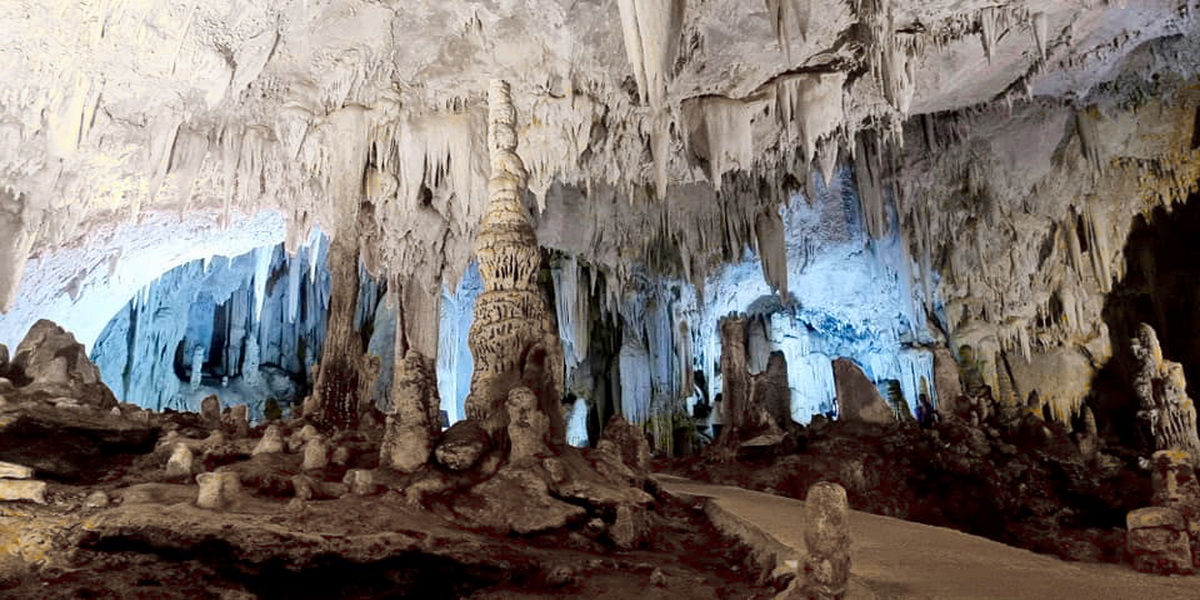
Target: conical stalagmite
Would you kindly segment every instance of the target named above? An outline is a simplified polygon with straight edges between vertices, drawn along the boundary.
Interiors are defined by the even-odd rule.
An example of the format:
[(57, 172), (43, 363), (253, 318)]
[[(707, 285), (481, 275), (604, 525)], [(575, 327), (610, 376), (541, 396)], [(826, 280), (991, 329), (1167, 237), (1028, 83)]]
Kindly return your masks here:
[(536, 395), (539, 409), (549, 420), (549, 442), (553, 448), (565, 444), (565, 432), (560, 404), (563, 392), (563, 354), (554, 314), (539, 286), (539, 275), (542, 265), (541, 252), (521, 199), (527, 174), (517, 153), (516, 119), (507, 82), (493, 81), (489, 91), (489, 146), (492, 174), (489, 184), (491, 201), (476, 242), (476, 254), (483, 282), (483, 291), (477, 299), (468, 341), (474, 360), (474, 369), (466, 409), (468, 417), (480, 421), (491, 435), (505, 428), (508, 415), (502, 408), (510, 390), (523, 384)]

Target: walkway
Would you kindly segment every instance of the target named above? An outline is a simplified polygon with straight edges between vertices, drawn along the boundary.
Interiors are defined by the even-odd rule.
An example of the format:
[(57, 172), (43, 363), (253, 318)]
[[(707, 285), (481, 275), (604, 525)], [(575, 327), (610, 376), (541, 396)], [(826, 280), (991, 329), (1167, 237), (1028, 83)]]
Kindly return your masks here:
[[(918, 598), (964, 600), (975, 599), (1200, 600), (1200, 577), (1161, 577), (1139, 573), (1123, 565), (1073, 563), (1026, 551), (960, 532), (854, 511), (850, 515), (852, 575), (849, 600)], [(803, 530), (804, 502), (738, 488), (701, 483), (666, 475), (655, 476), (666, 492), (674, 496), (707, 498), (706, 509), (716, 525), (728, 534), (741, 538), (769, 562), (772, 555), (776, 565), (795, 560), (804, 553)]]

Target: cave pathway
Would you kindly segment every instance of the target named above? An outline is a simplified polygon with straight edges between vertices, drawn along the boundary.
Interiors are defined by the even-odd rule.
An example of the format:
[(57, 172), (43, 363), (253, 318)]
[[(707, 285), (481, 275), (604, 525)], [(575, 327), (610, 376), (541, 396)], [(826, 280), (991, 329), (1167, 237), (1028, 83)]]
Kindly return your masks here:
[[(963, 533), (852, 510), (850, 515), (852, 576), (847, 600), (919, 598), (924, 599), (1094, 599), (1163, 600), (1200, 598), (1200, 577), (1164, 577), (1135, 572), (1127, 565), (1066, 562)], [(760, 558), (773, 559), (776, 566), (795, 568), (796, 560), (804, 555), (804, 502), (740, 488), (703, 483), (662, 474), (654, 476), (666, 493), (685, 499), (704, 499), (706, 512), (720, 530), (747, 543)]]

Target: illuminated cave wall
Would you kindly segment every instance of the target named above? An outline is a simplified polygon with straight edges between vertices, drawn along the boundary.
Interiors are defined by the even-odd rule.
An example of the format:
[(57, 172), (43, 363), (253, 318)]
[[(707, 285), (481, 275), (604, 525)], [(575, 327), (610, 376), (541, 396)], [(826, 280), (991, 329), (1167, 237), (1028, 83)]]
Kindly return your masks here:
[(909, 409), (915, 411), (918, 393), (926, 392), (936, 401), (932, 386), (932, 354), (927, 348), (934, 341), (926, 326), (926, 311), (938, 305), (926, 298), (923, 286), (915, 285), (914, 268), (894, 220), (887, 235), (873, 240), (867, 233), (851, 170), (842, 168), (827, 186), (816, 177), (812, 199), (795, 193), (783, 209), (790, 302), (782, 302), (764, 280), (760, 257), (753, 256), (742, 262), (722, 269), (706, 282), (705, 305), (694, 333), (695, 363), (713, 385), (712, 396), (720, 391), (720, 378), (716, 370), (720, 356), (719, 319), (733, 312), (754, 317), (748, 327), (748, 364), (752, 372), (764, 370), (771, 351), (782, 350), (787, 358), (793, 419), (806, 424), (813, 415), (836, 412), (832, 361), (842, 356), (854, 360), (888, 397), (889, 381), (897, 382)]
[[(90, 353), (103, 378), (120, 400), (155, 409), (198, 410), (201, 398), (213, 392), (227, 404), (246, 402), (254, 415), (261, 416), (264, 401), (270, 396), (286, 405), (297, 402), (305, 391), (312, 363), (319, 357), (324, 332), (330, 280), (323, 266), (327, 241), (316, 233), (295, 257), (289, 257), (281, 244), (261, 247), (234, 257), (219, 256), (192, 261), (165, 273), (138, 292), (107, 324)], [(200, 366), (200, 377), (192, 376), (196, 366)]]

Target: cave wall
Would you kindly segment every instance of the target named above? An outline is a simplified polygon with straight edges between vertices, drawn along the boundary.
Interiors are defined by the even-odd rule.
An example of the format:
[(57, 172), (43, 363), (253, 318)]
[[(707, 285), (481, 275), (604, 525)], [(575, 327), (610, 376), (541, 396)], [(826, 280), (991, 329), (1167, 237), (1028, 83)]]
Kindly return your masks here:
[[(1096, 374), (1127, 340), (1111, 329), (1103, 311), (1110, 291), (1142, 260), (1143, 251), (1125, 252), (1126, 242), (1138, 218), (1185, 201), (1200, 179), (1200, 164), (1192, 140), (1200, 91), (1165, 68), (1164, 49), (1147, 48), (1131, 62), (1130, 69), (1166, 69), (1149, 83), (1121, 74), (1093, 102), (1071, 105), (1036, 99), (1006, 108), (983, 109), (913, 120), (906, 129), (903, 174), (899, 180), (896, 204), (909, 250), (921, 272), (941, 274), (932, 285), (945, 308), (933, 313), (955, 349), (971, 345), (985, 379), (1000, 400), (1013, 404), (1037, 390), (1056, 418), (1068, 421), (1089, 397)], [(1196, 42), (1177, 38), (1169, 51), (1194, 52)], [(1110, 418), (1096, 414), (1103, 426)]]

